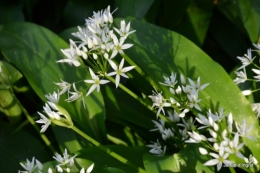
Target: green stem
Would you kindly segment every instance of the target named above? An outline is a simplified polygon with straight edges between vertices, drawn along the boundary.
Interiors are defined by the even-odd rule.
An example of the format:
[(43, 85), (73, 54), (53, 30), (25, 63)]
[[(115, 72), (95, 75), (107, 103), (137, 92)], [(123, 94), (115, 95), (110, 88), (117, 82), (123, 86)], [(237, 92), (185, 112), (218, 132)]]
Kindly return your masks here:
[[(124, 91), (135, 99), (138, 100), (138, 101), (149, 109), (151, 110), (151, 109), (150, 105), (149, 105), (140, 98), (134, 93), (126, 87), (123, 85), (119, 83), (119, 87)], [(115, 79), (109, 76), (106, 76), (107, 79), (114, 83), (115, 83)]]
[[(154, 112), (156, 111), (152, 109), (150, 105), (143, 101), (144, 100), (139, 97), (134, 93), (126, 87), (123, 85), (119, 83), (119, 85), (118, 86), (124, 91), (138, 101), (143, 105), (149, 109), (150, 110)], [(169, 123), (171, 123), (169, 119), (163, 115), (161, 114), (157, 115), (166, 122)], [(115, 79), (109, 76), (106, 76), (107, 79), (114, 83), (115, 83)]]
[(133, 61), (132, 61), (130, 57), (129, 57), (125, 54), (122, 55), (125, 60), (132, 66), (135, 66), (135, 68), (134, 68), (138, 73), (149, 81), (152, 86), (156, 86), (156, 83), (142, 71), (142, 69)]
[(22, 111), (28, 120), (31, 124), (36, 130), (40, 135), (40, 136), (45, 143), (52, 152), (54, 153), (56, 152), (55, 148), (54, 148), (49, 140), (45, 134), (41, 133), (40, 134), (40, 129), (36, 124), (32, 117), (31, 117), (27, 111), (23, 106), (20, 101), (16, 98), (12, 91), (11, 92), (12, 94), (14, 99), (16, 99), (16, 101), (20, 107)]
[(114, 152), (100, 144), (100, 143), (89, 136), (87, 135), (79, 129), (76, 127), (74, 126), (70, 128), (80, 135), (93, 144), (107, 153), (111, 156), (118, 160), (119, 161), (126, 164), (127, 165), (133, 168), (139, 172), (141, 173), (145, 173), (145, 170), (140, 167), (137, 166), (132, 163), (123, 157)]

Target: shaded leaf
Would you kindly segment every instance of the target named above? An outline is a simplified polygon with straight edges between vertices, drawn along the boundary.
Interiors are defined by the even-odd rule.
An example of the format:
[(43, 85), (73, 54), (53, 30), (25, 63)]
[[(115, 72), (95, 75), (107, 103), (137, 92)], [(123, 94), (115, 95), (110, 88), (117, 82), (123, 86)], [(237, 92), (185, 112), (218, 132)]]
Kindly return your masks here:
[[(9, 25), (6, 25), (0, 35), (0, 47), (4, 56), (18, 68), (25, 76), (32, 87), (41, 99), (45, 101), (47, 99), (43, 96), (48, 93), (52, 93), (54, 89), (58, 89), (54, 82), (60, 82), (61, 79), (71, 83), (88, 78), (85, 68), (77, 68), (69, 66), (66, 64), (57, 64), (56, 61), (63, 58), (63, 55), (60, 50), (69, 47), (63, 40), (49, 30), (31, 23), (13, 23)], [(70, 114), (73, 120), (77, 122), (89, 135), (100, 141), (106, 141), (106, 132), (104, 124), (104, 105), (102, 97), (100, 93), (95, 92), (85, 99), (86, 109), (84, 109), (81, 101), (79, 101), (68, 103), (64, 101), (60, 101), (59, 105), (65, 108)], [(82, 90), (86, 87), (84, 83), (80, 83), (77, 87), (78, 90)]]
[[(169, 76), (172, 71), (180, 73), (190, 78), (196, 80), (199, 76), (201, 79), (201, 84), (210, 83), (210, 85), (204, 90), (200, 92), (199, 96), (202, 100), (200, 105), (204, 111), (208, 111), (209, 108), (214, 112), (219, 110), (219, 108), (223, 107), (226, 113), (232, 113), (235, 121), (241, 123), (245, 117), (248, 124), (253, 124), (254, 127), (250, 134), (257, 138), (258, 138), (258, 130), (259, 126), (256, 118), (247, 99), (243, 96), (239, 89), (222, 67), (214, 61), (195, 45), (187, 39), (179, 34), (153, 25), (133, 20), (131, 22), (133, 29), (137, 30), (136, 34), (132, 34), (129, 39), (134, 45), (136, 49), (129, 49), (125, 52), (143, 71), (146, 74), (143, 76), (149, 76), (151, 84), (153, 85), (162, 80), (164, 76)], [(252, 143), (254, 143), (254, 141), (248, 139), (244, 139), (245, 144), (250, 148), (254, 155), (257, 155), (260, 146)], [(163, 88), (158, 83), (156, 87), (161, 89), (166, 95), (170, 96), (167, 87)]]

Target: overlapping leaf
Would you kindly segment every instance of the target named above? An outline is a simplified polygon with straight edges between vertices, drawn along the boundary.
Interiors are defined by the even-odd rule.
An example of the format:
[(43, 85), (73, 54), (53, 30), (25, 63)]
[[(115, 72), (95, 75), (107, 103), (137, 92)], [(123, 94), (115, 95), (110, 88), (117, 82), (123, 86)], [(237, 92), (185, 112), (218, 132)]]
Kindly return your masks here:
[[(223, 107), (226, 113), (232, 113), (235, 120), (240, 124), (244, 118), (248, 124), (253, 124), (254, 128), (251, 132), (252, 136), (258, 137), (258, 123), (249, 103), (229, 76), (220, 65), (215, 62), (194, 44), (179, 34), (153, 25), (132, 20), (131, 23), (133, 29), (137, 30), (136, 35), (131, 35), (129, 39), (134, 43), (136, 49), (129, 49), (126, 53), (143, 71), (150, 79), (150, 81), (161, 81), (164, 76), (169, 76), (171, 71), (181, 73), (186, 76), (193, 79), (201, 78), (202, 83), (211, 83), (206, 89), (201, 92), (200, 97), (202, 100), (200, 104), (204, 111), (210, 109), (217, 112), (219, 108)], [(253, 140), (244, 139), (245, 144), (250, 148), (254, 155), (257, 155), (260, 146), (255, 144)], [(161, 88), (166, 94), (168, 93), (165, 89)], [(162, 87), (158, 85), (155, 87), (159, 88)]]
[[(85, 69), (72, 67), (64, 64), (57, 64), (56, 61), (63, 58), (60, 49), (68, 48), (69, 46), (60, 38), (49, 30), (31, 23), (13, 23), (5, 26), (0, 34), (0, 48), (5, 57), (21, 71), (27, 79), (32, 87), (42, 100), (46, 100), (44, 94), (51, 93), (55, 90), (58, 89), (53, 82), (58, 82), (62, 79), (70, 83), (79, 81), (88, 77)], [(106, 141), (106, 135), (104, 123), (104, 105), (102, 97), (100, 93), (94, 93), (85, 99), (86, 105), (86, 109), (84, 109), (81, 102), (68, 103), (64, 102), (59, 103), (65, 108), (66, 108), (74, 120), (93, 137), (100, 141)], [(78, 86), (81, 91), (84, 85)]]

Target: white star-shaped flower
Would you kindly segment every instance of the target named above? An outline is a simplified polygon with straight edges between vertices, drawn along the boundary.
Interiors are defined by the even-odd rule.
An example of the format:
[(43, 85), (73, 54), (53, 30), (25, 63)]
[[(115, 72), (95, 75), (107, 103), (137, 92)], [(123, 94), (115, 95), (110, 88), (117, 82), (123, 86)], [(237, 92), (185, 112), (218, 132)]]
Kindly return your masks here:
[(247, 75), (245, 70), (243, 67), (243, 71), (235, 71), (235, 72), (237, 76), (235, 80), (234, 81), (236, 84), (243, 83), (247, 80)]
[(66, 49), (61, 49), (62, 53), (66, 56), (66, 59), (63, 59), (56, 62), (61, 63), (68, 63), (69, 65), (73, 65), (72, 64), (77, 67), (80, 66), (80, 62), (78, 60), (79, 57), (78, 54), (81, 54), (79, 49), (77, 47), (75, 43), (73, 42), (75, 41), (70, 40), (70, 48)]
[(61, 164), (59, 164), (55, 167), (65, 165), (69, 164), (71, 168), (74, 164), (74, 159), (77, 155), (72, 156), (74, 157), (69, 158), (69, 156), (67, 152), (67, 150), (66, 148), (63, 154), (63, 158), (60, 154), (56, 153), (55, 152), (55, 156), (53, 156), (54, 159), (60, 163)]
[(116, 65), (112, 60), (108, 60), (111, 66), (115, 71), (113, 72), (108, 73), (107, 76), (111, 76), (116, 75), (116, 88), (118, 87), (120, 80), (120, 76), (122, 76), (126, 78), (128, 78), (128, 77), (125, 73), (133, 69), (134, 67), (135, 69), (135, 66), (131, 66), (125, 67), (123, 68), (124, 63), (124, 59), (122, 59), (119, 66)]
[(85, 172), (85, 168), (82, 168), (80, 172), (81, 173), (90, 173), (93, 169), (94, 167), (94, 163), (86, 169), (86, 172)]
[(90, 67), (89, 69), (90, 73), (92, 78), (92, 80), (85, 80), (83, 81), (87, 83), (91, 83), (93, 84), (90, 88), (87, 94), (87, 96), (92, 92), (93, 92), (96, 87), (98, 92), (100, 91), (100, 84), (105, 84), (111, 81), (105, 80), (100, 80), (98, 76), (94, 74), (94, 73), (91, 69)]
[(64, 93), (70, 89), (71, 85), (71, 84), (65, 81), (64, 82), (61, 78), (61, 83), (53, 83), (59, 86), (61, 90), (60, 94), (59, 92), (60, 95)]
[(208, 161), (205, 163), (203, 164), (206, 166), (210, 166), (217, 165), (217, 170), (219, 171), (221, 168), (224, 162), (224, 164), (230, 164), (234, 163), (229, 160), (227, 160), (227, 159), (229, 155), (229, 153), (225, 153), (224, 150), (224, 148), (222, 147), (220, 147), (219, 152), (219, 154), (213, 153), (208, 153), (213, 157), (215, 158)]
[(112, 35), (112, 37), (114, 45), (114, 49), (110, 58), (111, 59), (115, 57), (118, 53), (119, 52), (120, 54), (124, 54), (123, 50), (127, 49), (133, 46), (133, 44), (124, 44), (125, 38), (123, 37), (121, 37), (119, 41), (118, 38), (114, 35)]
[(39, 112), (37, 113), (40, 115), (41, 119), (36, 121), (36, 123), (38, 123), (43, 124), (41, 128), (41, 129), (40, 133), (44, 133), (48, 127), (51, 123), (51, 120), (49, 119)]
[(121, 26), (120, 30), (119, 30), (116, 28), (114, 28), (117, 33), (122, 37), (127, 38), (128, 36), (129, 35), (133, 33), (134, 32), (136, 31), (134, 30), (133, 30), (129, 32), (130, 28), (130, 21), (127, 25), (127, 27), (125, 22), (123, 19), (120, 24)]

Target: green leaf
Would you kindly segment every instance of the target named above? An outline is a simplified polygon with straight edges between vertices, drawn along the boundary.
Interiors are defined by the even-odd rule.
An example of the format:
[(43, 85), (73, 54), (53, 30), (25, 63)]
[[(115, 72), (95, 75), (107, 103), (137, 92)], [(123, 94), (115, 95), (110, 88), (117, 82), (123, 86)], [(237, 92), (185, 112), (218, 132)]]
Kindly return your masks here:
[(3, 61), (0, 61), (0, 66), (1, 70), (0, 75), (0, 111), (4, 113), (12, 124), (18, 123), (21, 118), (21, 114), (22, 112), (20, 106), (19, 106), (11, 88), (14, 83), (22, 77), (22, 75), (18, 70), (8, 63)]
[[(0, 34), (0, 47), (6, 59), (14, 64), (25, 76), (32, 87), (41, 99), (45, 101), (46, 99), (43, 95), (54, 91), (54, 89), (58, 89), (54, 82), (60, 82), (61, 79), (71, 83), (79, 81), (83, 79), (90, 78), (87, 74), (85, 69), (72, 67), (66, 64), (57, 64), (56, 61), (63, 58), (63, 55), (60, 50), (69, 47), (63, 40), (49, 30), (31, 23), (13, 23), (5, 26)], [(59, 105), (65, 108), (70, 114), (73, 120), (77, 122), (88, 134), (99, 141), (106, 141), (106, 132), (104, 124), (105, 115), (103, 99), (101, 93), (95, 92), (86, 98), (85, 97), (86, 109), (84, 109), (81, 101), (79, 101), (68, 103), (64, 101), (60, 101)], [(85, 84), (81, 82), (77, 87), (78, 90), (82, 91), (86, 88)]]
[[(188, 38), (192, 41), (199, 46), (202, 46), (204, 42), (205, 37), (206, 37), (209, 25), (211, 21), (212, 12), (213, 8), (213, 4), (212, 1), (199, 0), (194, 1), (194, 0), (190, 2), (190, 3), (185, 11), (186, 11), (186, 14), (182, 20), (176, 27), (172, 28), (170, 28), (183, 35)], [(175, 6), (176, 9), (179, 6)], [(171, 20), (174, 21), (174, 20), (175, 19)]]
[(231, 21), (235, 23), (238, 28), (249, 36), (250, 40), (254, 43), (258, 41), (260, 30), (260, 22), (259, 24), (260, 18), (260, 0), (238, 1), (235, 4), (234, 1), (231, 1), (222, 0), (218, 2), (218, 7), (225, 16)]
[[(180, 73), (190, 78), (196, 80), (199, 76), (201, 79), (201, 83), (211, 83), (207, 88), (200, 92), (199, 96), (202, 100), (200, 105), (205, 113), (209, 108), (214, 112), (219, 110), (219, 108), (223, 107), (226, 113), (232, 113), (234, 120), (240, 124), (245, 117), (248, 125), (252, 123), (254, 127), (250, 134), (258, 139), (258, 131), (259, 127), (257, 119), (253, 112), (249, 103), (229, 76), (220, 65), (215, 62), (209, 57), (199, 48), (189, 40), (179, 34), (150, 24), (144, 23), (132, 19), (131, 23), (132, 29), (136, 30), (135, 34), (130, 35), (128, 41), (134, 44), (135, 49), (127, 49), (126, 54), (146, 73), (142, 76), (148, 76), (150, 79), (150, 83), (162, 90), (165, 95), (169, 94), (168, 88), (160, 86), (158, 82), (162, 81), (164, 76), (169, 76), (172, 71)], [(252, 153), (257, 156), (257, 159), (260, 159), (260, 155), (257, 154), (260, 146), (253, 141), (248, 139), (244, 139), (245, 144), (249, 147)]]
[(32, 160), (32, 156), (39, 160), (44, 162), (48, 160), (49, 159), (47, 155), (47, 153), (41, 143), (32, 136), (22, 130), (18, 130), (20, 131), (14, 133), (16, 127), (13, 127), (8, 124), (1, 121), (0, 122), (0, 153), (1, 151), (0, 163), (1, 171), (4, 172), (17, 172), (19, 169), (22, 170), (22, 168), (19, 164), (19, 162), (24, 161), (27, 159)]
[[(77, 158), (83, 158), (89, 160), (91, 160), (94, 164), (95, 162), (94, 170), (96, 170), (99, 168), (110, 167), (114, 167), (123, 171), (130, 173), (136, 172), (136, 170), (117, 160), (116, 159), (97, 147), (88, 147), (78, 152)], [(127, 147), (116, 145), (118, 146), (104, 146), (106, 147), (120, 155), (124, 157), (128, 160), (140, 167), (143, 167), (142, 158), (143, 154), (148, 152), (148, 148), (146, 147)]]
[(15, 96), (14, 96), (10, 90), (0, 89), (0, 111), (4, 113), (7, 117), (11, 124), (15, 124), (19, 122), (21, 118), (22, 112), (20, 107), (16, 100)]
[[(128, 17), (130, 16), (140, 20), (144, 17), (147, 12), (152, 4), (153, 4), (154, 0), (120, 0), (116, 0), (115, 2), (115, 6), (119, 8), (118, 9), (116, 13), (116, 16), (123, 17)], [(112, 9), (111, 11), (113, 11)]]
[(198, 146), (195, 144), (193, 144), (188, 147), (178, 153), (168, 156), (158, 156), (147, 154), (144, 155), (144, 163), (146, 171), (150, 173), (173, 172), (185, 172), (190, 173), (194, 172), (199, 173), (210, 172), (214, 172), (214, 167), (207, 167), (203, 165), (206, 161), (210, 160), (211, 156), (204, 156), (199, 153)]

